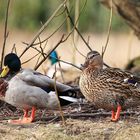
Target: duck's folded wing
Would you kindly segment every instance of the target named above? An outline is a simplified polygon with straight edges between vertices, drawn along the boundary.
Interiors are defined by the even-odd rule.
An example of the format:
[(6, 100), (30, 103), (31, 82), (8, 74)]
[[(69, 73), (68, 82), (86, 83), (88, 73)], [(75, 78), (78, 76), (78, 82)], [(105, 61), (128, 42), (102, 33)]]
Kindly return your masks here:
[[(25, 82), (31, 85), (33, 85), (39, 87), (43, 87), (54, 88), (55, 82), (56, 81), (52, 79), (47, 76), (41, 74), (35, 71), (31, 70), (25, 70), (23, 71), (16, 76), (18, 76)], [(68, 90), (72, 90), (73, 88), (67, 85), (63, 84), (59, 82), (56, 82), (56, 87), (58, 91), (63, 92)]]
[(135, 96), (140, 98), (140, 78), (135, 76), (130, 73), (126, 71), (122, 71), (118, 69), (113, 69), (114, 68), (110, 69), (106, 69), (106, 71), (102, 71), (104, 72), (102, 74), (107, 78), (103, 78), (107, 80), (105, 81), (109, 87), (112, 92), (114, 91), (116, 92), (123, 93), (128, 96)]

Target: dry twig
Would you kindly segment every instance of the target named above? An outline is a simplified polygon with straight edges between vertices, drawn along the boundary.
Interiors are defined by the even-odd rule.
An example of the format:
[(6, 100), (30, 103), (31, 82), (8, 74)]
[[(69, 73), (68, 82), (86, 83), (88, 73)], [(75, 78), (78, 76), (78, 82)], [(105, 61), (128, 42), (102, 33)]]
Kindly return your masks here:
[[(88, 118), (103, 117), (107, 117), (111, 115), (111, 113), (109, 112), (99, 112), (95, 113), (80, 113), (68, 114), (64, 114), (64, 116), (62, 116), (66, 119), (67, 118), (77, 119), (82, 118)], [(61, 118), (61, 116), (57, 115), (59, 116), (51, 116), (40, 118), (36, 118), (35, 121), (41, 121), (39, 120), (44, 121), (48, 121), (52, 120), (55, 121), (59, 121)], [(137, 113), (133, 112), (129, 113), (130, 112), (122, 112), (121, 115), (123, 116), (127, 116), (134, 115)]]
[[(34, 69), (37, 70), (40, 66), (48, 57), (51, 53), (53, 51), (62, 43), (66, 41), (69, 35), (64, 39), (63, 41), (61, 37), (61, 40), (53, 47), (54, 48), (50, 50), (47, 54), (45, 52), (44, 54), (46, 55), (44, 59), (42, 60), (41, 61), (38, 65), (36, 65)], [(59, 61), (72, 66), (80, 70), (82, 69), (77, 66), (69, 62), (63, 61), (65, 60), (60, 60), (60, 59), (53, 57)], [(34, 49), (40, 53), (42, 52), (36, 48), (32, 47)], [(64, 36), (63, 35), (63, 37), (64, 37)]]
[[(40, 59), (42, 55), (43, 54), (40, 54), (40, 55), (37, 60), (35, 66), (37, 66), (37, 64), (38, 64)], [(48, 41), (47, 39), (46, 42), (43, 48), (43, 50), (46, 48)], [(41, 52), (45, 54), (43, 56), (46, 54), (44, 52)]]
[(59, 45), (65, 41), (64, 39), (63, 41), (64, 36), (63, 34), (61, 38), (56, 45), (51, 49), (45, 57), (45, 58), (42, 59), (37, 66), (35, 66), (34, 70), (37, 70), (40, 66), (47, 58)]
[(3, 64), (5, 50), (6, 42), (9, 32), (7, 32), (7, 27), (8, 19), (8, 15), (10, 3), (10, 0), (8, 0), (7, 4), (6, 13), (5, 22), (4, 35), (4, 40), (2, 49), (1, 60), (1, 68)]
[(26, 51), (33, 45), (36, 40), (46, 28), (48, 25), (52, 20), (60, 9), (64, 6), (67, 0), (63, 0), (65, 1), (61, 4), (59, 6), (54, 12), (52, 15), (40, 29), (36, 34), (33, 39), (29, 44), (28, 47), (26, 47), (22, 53), (21, 52), (20, 59)]
[(15, 44), (14, 43), (11, 51), (12, 54), (13, 52), (17, 54), (17, 51), (15, 46), (17, 45)]
[(21, 65), (28, 63), (30, 61), (40, 54), (41, 53), (38, 53), (29, 59), (23, 62), (22, 63)]
[[(48, 40), (50, 38), (63, 26), (66, 21), (66, 17), (63, 21), (54, 32), (53, 32), (46, 38), (40, 42), (34, 43), (31, 45), (34, 46), (39, 45), (41, 42), (41, 44)], [(28, 46), (29, 46), (29, 44), (25, 42), (21, 42), (24, 44)]]
[(107, 47), (109, 40), (111, 28), (112, 18), (112, 12), (113, 14), (112, 5), (112, 0), (111, 0), (111, 4), (110, 15), (109, 22), (108, 31), (106, 43), (104, 48), (102, 48), (102, 59), (104, 55), (107, 48)]
[[(63, 34), (60, 40), (53, 48), (54, 49), (51, 49), (45, 57), (34, 69), (37, 70), (40, 66), (47, 58), (60, 44), (65, 42), (69, 37), (72, 33), (75, 28), (74, 26), (71, 31), (65, 38), (64, 40), (64, 36)], [(80, 68), (79, 67), (79, 69), (80, 69)]]
[(92, 51), (91, 47), (89, 45), (81, 34), (80, 32), (75, 25), (70, 15), (70, 13), (67, 7), (65, 7), (69, 18), (71, 22), (71, 24), (72, 24), (74, 28), (77, 32), (83, 41), (86, 45), (90, 51)]
[[(38, 49), (32, 46), (30, 47), (32, 48), (38, 52), (38, 53), (29, 59), (23, 62), (22, 65), (29, 62), (30, 61), (40, 54), (40, 55), (35, 65), (36, 66), (37, 65), (39, 60), (42, 55), (44, 59), (45, 55), (45, 54), (43, 50), (45, 49), (47, 42), (47, 40), (43, 48), (42, 49), (42, 45), (41, 42), (40, 43), (40, 46), (41, 50)], [(39, 39), (39, 41), (40, 41), (42, 40)], [(24, 42), (24, 44), (25, 44), (25, 43)], [(26, 43), (26, 45), (27, 45), (27, 44)]]
[[(81, 68), (69, 62), (67, 62), (63, 60), (59, 59), (55, 57), (52, 57), (59, 61), (72, 66), (80, 70), (81, 70)], [(42, 53), (40, 50), (32, 46), (30, 47), (32, 48), (38, 52), (38, 54), (41, 54), (42, 56), (41, 52)], [(34, 58), (33, 56), (32, 58), (31, 58), (28, 60), (22, 63), (23, 64), (27, 63), (28, 62)], [(49, 55), (43, 52), (43, 55), (45, 55), (46, 55), (44, 62), (47, 58), (48, 56)], [(38, 60), (35, 66), (35, 68), (36, 68), (39, 60)], [(25, 44), (24, 41), (23, 43)], [(49, 53), (50, 54), (52, 51)], [(46, 45), (45, 44), (45, 46), (46, 46)]]
[(55, 80), (54, 78), (55, 83), (54, 81), (54, 86), (55, 92), (57, 96), (58, 106), (59, 107), (60, 115), (62, 119), (63, 125), (67, 124), (65, 122), (64, 116), (63, 118), (64, 115), (61, 107), (61, 105), (59, 99), (58, 95), (59, 96), (57, 91), (56, 82), (56, 72), (57, 74), (56, 68), (56, 64), (55, 66), (55, 72), (54, 76)]
[[(61, 77), (64, 84), (65, 82), (63, 74), (62, 69), (60, 62), (59, 60), (58, 63), (61, 74)], [(59, 57), (59, 59), (60, 59), (60, 58)]]

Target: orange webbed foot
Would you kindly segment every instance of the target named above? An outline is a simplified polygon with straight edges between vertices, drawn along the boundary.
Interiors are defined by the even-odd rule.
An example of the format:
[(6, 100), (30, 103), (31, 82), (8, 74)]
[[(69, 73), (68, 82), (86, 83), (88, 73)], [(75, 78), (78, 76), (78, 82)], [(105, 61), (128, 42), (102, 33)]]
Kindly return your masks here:
[(24, 124), (31, 123), (33, 120), (33, 118), (29, 117), (24, 117), (23, 119), (13, 120), (8, 120), (8, 123), (15, 124)]
[(117, 110), (116, 115), (113, 109), (112, 112), (112, 114), (111, 121), (115, 122), (118, 121), (118, 120), (120, 116), (121, 108), (120, 104), (117, 108)]
[(35, 116), (35, 114), (36, 108), (34, 107), (32, 107), (32, 110), (31, 115), (32, 116), (28, 117), (28, 110), (24, 110), (24, 115), (22, 119), (14, 120), (8, 120), (9, 123), (14, 124), (26, 124), (30, 123), (34, 120)]

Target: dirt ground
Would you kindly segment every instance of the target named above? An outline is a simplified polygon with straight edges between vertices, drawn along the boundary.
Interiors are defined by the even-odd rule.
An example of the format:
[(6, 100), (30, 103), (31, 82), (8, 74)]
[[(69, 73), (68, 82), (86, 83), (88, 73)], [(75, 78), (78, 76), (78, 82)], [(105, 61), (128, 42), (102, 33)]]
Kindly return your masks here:
[(44, 140), (94, 140), (139, 140), (140, 138), (140, 122), (137, 118), (129, 117), (121, 117), (120, 121), (119, 121), (115, 123), (110, 121), (110, 117), (103, 118), (98, 118), (70, 119), (66, 119), (66, 124), (67, 125), (63, 126), (61, 121), (57, 122), (53, 122), (49, 123), (45, 122), (41, 122), (41, 121), (26, 125), (12, 125), (5, 123), (0, 123), (0, 139), (3, 140), (10, 140), (8, 139), (15, 140)]
[[(15, 125), (7, 123), (7, 119), (16, 119), (22, 116), (23, 112), (19, 110), (12, 110), (8, 108), (1, 107), (0, 110), (0, 139), (3, 140), (7, 140), (11, 139), (12, 140), (139, 140), (140, 138), (140, 108), (130, 109), (124, 112), (124, 110), (122, 113), (119, 121), (117, 122), (111, 122), (111, 112), (105, 112), (107, 111), (101, 109), (97, 110), (94, 105), (92, 105), (84, 101), (83, 104), (72, 104), (63, 108), (63, 110), (65, 121), (65, 125), (63, 125), (62, 118), (57, 116), (61, 116), (59, 111), (38, 110), (36, 114), (36, 118), (34, 122), (30, 124), (20, 125)], [(64, 74), (64, 78), (68, 76), (70, 74), (72, 78), (76, 77), (77, 73), (74, 76), (74, 70), (72, 75), (71, 71), (65, 75)]]
[[(6, 117), (0, 115), (1, 119), (0, 128), (0, 139), (3, 140), (60, 140), (118, 140), (140, 140), (140, 115), (127, 115), (121, 116), (120, 120), (115, 123), (110, 121), (110, 114), (104, 117), (100, 116), (94, 117), (80, 117), (75, 119), (71, 118), (67, 118), (65, 127), (62, 125), (62, 121), (37, 121), (31, 124), (25, 125), (12, 125), (1, 121)], [(140, 55), (140, 41), (136, 37), (132, 37), (128, 34), (114, 34), (110, 36), (110, 40), (104, 59), (106, 63), (110, 65), (115, 67), (119, 67), (123, 68), (126, 64), (128, 60), (133, 58), (136, 56)], [(34, 35), (29, 33), (22, 33), (19, 31), (11, 31), (8, 39), (7, 44), (6, 53), (10, 52), (12, 47), (15, 42), (16, 44), (18, 54), (20, 54), (25, 47), (21, 42), (30, 42)], [(69, 62), (73, 62), (73, 45), (69, 39), (67, 42), (61, 45), (57, 50), (62, 59)], [(92, 49), (95, 49), (101, 52), (102, 47), (105, 43), (106, 39), (106, 35), (83, 34), (86, 39), (90, 36), (90, 41), (89, 43), (92, 47)], [(85, 55), (89, 51), (82, 41), (81, 42), (80, 38), (77, 44), (77, 48)], [(60, 34), (56, 34), (56, 36), (48, 41), (47, 50), (52, 47), (56, 44), (58, 40), (58, 35), (60, 38)], [(74, 60), (76, 65), (79, 65), (84, 62), (84, 58), (77, 52)], [(23, 62), (33, 55), (35, 51), (31, 50), (21, 58), (22, 62)], [(23, 67), (33, 68), (35, 64), (35, 59), (27, 64), (23, 65)], [(76, 78), (71, 73), (66, 76), (68, 81), (71, 76), (72, 79)], [(43, 73), (43, 67), (47, 67), (47, 64), (44, 65), (37, 70)], [(0, 31), (0, 42), (2, 42), (2, 35)], [(46, 37), (47, 34), (43, 34), (42, 38)]]

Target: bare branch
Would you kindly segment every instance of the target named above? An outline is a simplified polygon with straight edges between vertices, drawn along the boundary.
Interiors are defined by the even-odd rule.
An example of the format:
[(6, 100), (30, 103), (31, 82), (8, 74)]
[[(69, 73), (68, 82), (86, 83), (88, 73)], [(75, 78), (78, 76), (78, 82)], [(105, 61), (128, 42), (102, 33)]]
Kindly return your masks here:
[(65, 1), (61, 4), (59, 6), (54, 12), (52, 15), (40, 29), (36, 34), (33, 39), (29, 44), (27, 48), (25, 48), (25, 50), (21, 53), (20, 58), (21, 58), (26, 51), (30, 48), (38, 37), (39, 35), (40, 37), (41, 33), (45, 30), (48, 25), (52, 20), (60, 9), (64, 6), (67, 0), (63, 0)]
[[(59, 60), (58, 63), (61, 74), (61, 77), (64, 84), (65, 82), (63, 74), (62, 69), (60, 62)], [(59, 59), (60, 59), (60, 58), (59, 57)]]
[(64, 34), (59, 41), (53, 48), (54, 49), (51, 49), (45, 57), (46, 58), (43, 58), (39, 64), (33, 69), (36, 70), (37, 70), (40, 66), (47, 58), (60, 44), (64, 42), (64, 40), (63, 42)]
[(12, 48), (11, 53), (15, 52), (17, 55), (17, 51), (15, 46), (17, 45), (15, 44), (14, 43)]
[(38, 36), (39, 42), (40, 45), (39, 45), (41, 52), (42, 55), (45, 59), (44, 53), (44, 49), (42, 47), (40, 36), (39, 38)]
[(80, 52), (78, 48), (77, 49), (76, 45), (74, 41), (74, 37), (73, 40), (74, 47), (79, 54), (85, 58), (86, 58), (86, 56)]
[(40, 54), (41, 53), (38, 53), (26, 61), (22, 62), (21, 66), (22, 65), (28, 63), (30, 61)]
[[(66, 39), (62, 39), (64, 38), (64, 36), (63, 34), (60, 40), (55, 46), (55, 47), (52, 48), (54, 49), (51, 49), (44, 59), (33, 69), (36, 70), (40, 67), (40, 66), (47, 58), (60, 44), (65, 42), (69, 37), (72, 33), (74, 29), (74, 26), (71, 31), (65, 38)], [(79, 67), (79, 69), (80, 69), (80, 68)]]
[(4, 40), (2, 49), (1, 60), (1, 65), (0, 65), (2, 68), (4, 57), (5, 51), (6, 41), (9, 34), (9, 32), (7, 32), (7, 27), (8, 19), (8, 15), (10, 3), (10, 0), (8, 0), (7, 4), (6, 13), (5, 22), (4, 35)]
[(74, 27), (74, 28), (77, 32), (83, 41), (86, 45), (90, 51), (92, 51), (91, 47), (89, 45), (81, 34), (79, 30), (78, 30), (71, 17), (69, 11), (67, 7), (65, 7), (69, 18), (71, 22), (71, 23)]
[(112, 12), (113, 14), (112, 5), (112, 0), (111, 0), (111, 4), (110, 15), (109, 22), (108, 31), (106, 43), (104, 48), (102, 48), (102, 59), (104, 55), (107, 48), (107, 47), (109, 40), (111, 28), (112, 18)]
[[(59, 25), (57, 29), (46, 38), (40, 42), (38, 42), (31, 45), (34, 46), (41, 44), (40, 43), (42, 44), (43, 43), (53, 36), (64, 24), (66, 20), (66, 17), (60, 25)], [(24, 44), (29, 46), (29, 44), (25, 42), (21, 42)]]
[[(36, 66), (41, 56), (46, 57), (44, 56), (45, 54), (45, 53), (32, 46), (30, 47), (34, 49), (38, 52), (38, 53), (29, 59), (22, 63), (22, 65), (29, 62), (30, 61), (40, 54), (41, 54), (38, 59), (36, 63)], [(46, 46), (47, 42), (47, 40), (44, 46), (45, 47), (41, 49), (44, 50)], [(25, 44), (25, 43), (24, 42), (24, 44)]]
[[(35, 66), (36, 67), (39, 62), (40, 59), (42, 55), (41, 53), (37, 60)], [(43, 48), (43, 50), (45, 49), (48, 42), (48, 40), (46, 40), (46, 42)], [(47, 54), (44, 53), (45, 52), (43, 52), (45, 56)], [(38, 51), (39, 53), (41, 52), (39, 51)]]
[(80, 70), (83, 70), (81, 68), (69, 62), (68, 62), (58, 59), (59, 61), (72, 66)]
[[(107, 117), (111, 115), (111, 113), (109, 112), (98, 112), (96, 113), (82, 113), (68, 114), (64, 114), (64, 118), (67, 119), (65, 118), (79, 119), (80, 117), (84, 118), (82, 117), (88, 118), (88, 117), (92, 118), (99, 117)], [(39, 120), (44, 121), (48, 121), (52, 120), (55, 121), (59, 121), (61, 118), (62, 117), (58, 115), (56, 116), (52, 116), (40, 118), (36, 118), (35, 121), (41, 121)], [(121, 115), (126, 116), (126, 115), (129, 116), (134, 115), (137, 113), (133, 112), (128, 113), (130, 112), (121, 112)]]
[[(72, 66), (80, 70), (82, 69), (77, 66), (69, 62), (67, 62), (63, 60), (59, 59), (55, 57), (52, 57), (59, 61)], [(45, 53), (43, 53), (45, 55), (45, 58), (41, 61), (43, 61), (41, 64), (46, 60), (52, 51), (50, 51), (49, 55)], [(31, 48), (35, 49), (36, 51), (42, 55), (41, 52), (42, 54), (42, 52), (38, 49), (32, 46)], [(36, 67), (38, 67), (36, 63), (34, 70), (35, 68), (36, 70)], [(69, 36), (68, 34), (67, 38)], [(54, 48), (53, 51), (55, 50)], [(67, 39), (66, 37), (65, 39)], [(37, 68), (37, 69), (38, 69), (39, 68)]]
[[(59, 61), (72, 66), (80, 70), (82, 69), (77, 66), (69, 62), (67, 62), (63, 60), (59, 59), (55, 57), (52, 57)], [(42, 52), (36, 48), (32, 47), (34, 49), (40, 53)], [(48, 54), (44, 53), (44, 55), (48, 56)], [(45, 61), (47, 58), (46, 56), (46, 58)], [(35, 65), (35, 67), (36, 67), (36, 66)]]
[(65, 127), (66, 122), (65, 124), (65, 120), (63, 116), (64, 116), (61, 106), (58, 95), (56, 84), (56, 72), (57, 74), (56, 68), (56, 64), (55, 66), (55, 70), (54, 79), (55, 77), (54, 82), (54, 87), (57, 98), (59, 110), (60, 111), (60, 115), (62, 119), (63, 124)]

